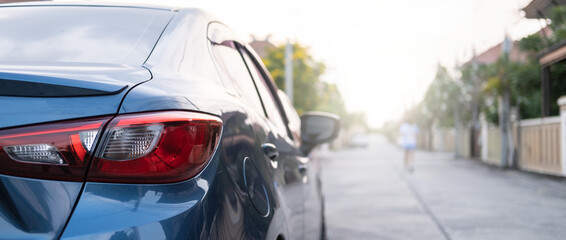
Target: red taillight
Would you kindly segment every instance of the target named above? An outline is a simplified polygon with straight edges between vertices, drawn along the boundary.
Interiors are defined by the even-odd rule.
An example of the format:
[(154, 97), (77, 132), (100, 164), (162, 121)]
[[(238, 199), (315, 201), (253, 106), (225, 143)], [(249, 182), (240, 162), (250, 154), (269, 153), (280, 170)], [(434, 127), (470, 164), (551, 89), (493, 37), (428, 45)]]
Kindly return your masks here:
[[(86, 173), (88, 181), (127, 183), (165, 183), (185, 180), (198, 174), (206, 165), (214, 152), (221, 134), (222, 123), (219, 118), (209, 115), (190, 112), (173, 111), (122, 115), (110, 120), (111, 117), (83, 120), (69, 121), (5, 130), (0, 131), (0, 174), (36, 178), (75, 181), (83, 181)], [(84, 172), (88, 168), (91, 155), (93, 160), (88, 173)], [(103, 126), (109, 121), (106, 128), (102, 134)]]
[(101, 141), (101, 147), (97, 150), (96, 155), (88, 174), (87, 181), (135, 183), (163, 183), (181, 181), (192, 177), (199, 173), (206, 165), (212, 156), (220, 136), (222, 123), (219, 118), (204, 114), (187, 112), (155, 112), (157, 113), (135, 114), (118, 116), (110, 122)]
[(5, 130), (0, 131), (0, 174), (4, 174), (23, 177), (64, 180), (73, 181), (83, 181), (88, 162), (90, 151), (94, 146), (97, 136), (101, 131), (103, 124), (111, 118), (108, 117), (85, 120), (70, 121), (41, 125)]

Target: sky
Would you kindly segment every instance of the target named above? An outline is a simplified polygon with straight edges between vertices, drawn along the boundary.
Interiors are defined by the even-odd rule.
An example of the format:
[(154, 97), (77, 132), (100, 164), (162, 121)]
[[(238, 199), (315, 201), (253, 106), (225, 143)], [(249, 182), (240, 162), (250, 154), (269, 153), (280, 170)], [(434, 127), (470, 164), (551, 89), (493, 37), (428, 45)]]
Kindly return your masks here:
[[(221, 19), (243, 38), (251, 40), (251, 33), (261, 40), (270, 35), (270, 41), (276, 44), (284, 44), (287, 39), (310, 47), (311, 55), (317, 60), (325, 63), (327, 70), (321, 79), (338, 85), (348, 110), (365, 112), (370, 126), (379, 127), (386, 121), (399, 119), (403, 112), (420, 101), (434, 77), (438, 64), (451, 68), (470, 59), (474, 51), (480, 53), (502, 41), (507, 32), (512, 39), (517, 39), (540, 30), (545, 22), (525, 19), (520, 9), (528, 4), (530, 0), (359, 0), (342, 1), (302, 0), (195, 0), (191, 1), (161, 0), (160, 4), (197, 7), (207, 10)], [(128, 2), (152, 2), (141, 0), (121, 0)]]

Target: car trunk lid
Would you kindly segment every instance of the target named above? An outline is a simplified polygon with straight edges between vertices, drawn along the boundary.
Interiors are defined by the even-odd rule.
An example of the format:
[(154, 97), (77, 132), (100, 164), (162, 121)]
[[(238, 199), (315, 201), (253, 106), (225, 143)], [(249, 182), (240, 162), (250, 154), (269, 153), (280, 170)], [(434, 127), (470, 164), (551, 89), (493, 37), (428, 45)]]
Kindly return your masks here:
[[(61, 64), (57, 65), (0, 65), (0, 139), (15, 135), (6, 133), (17, 133), (20, 129), (47, 126), (46, 123), (60, 123), (64, 125), (69, 119), (76, 119), (70, 122), (80, 122), (84, 119), (89, 119), (113, 115), (118, 111), (121, 102), (128, 90), (138, 84), (151, 79), (151, 74), (146, 68), (109, 64)], [(54, 239), (58, 237), (65, 225), (80, 194), (84, 179), (79, 177), (73, 181), (49, 180), (18, 176), (0, 174), (0, 231), (4, 239)], [(60, 167), (55, 165), (39, 164), (46, 172)], [(9, 156), (0, 154), (0, 158)], [(20, 171), (32, 171), (25, 168)], [(7, 146), (1, 146), (5, 151)]]
[(128, 89), (144, 81), (151, 79), (151, 73), (146, 68), (111, 64), (59, 64), (57, 65), (0, 65), (0, 103), (2, 107), (0, 111), (0, 129), (11, 127), (62, 120), (104, 115), (116, 113), (121, 102)]

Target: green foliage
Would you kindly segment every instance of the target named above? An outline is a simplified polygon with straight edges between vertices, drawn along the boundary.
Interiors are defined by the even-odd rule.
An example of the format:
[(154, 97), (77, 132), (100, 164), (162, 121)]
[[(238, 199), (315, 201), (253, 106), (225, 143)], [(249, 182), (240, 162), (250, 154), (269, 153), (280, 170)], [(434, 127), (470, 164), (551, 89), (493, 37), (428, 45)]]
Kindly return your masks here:
[(523, 62), (511, 61), (504, 55), (498, 61), (492, 64), (484, 65), (485, 71), (484, 79), (487, 79), (483, 86), (483, 90), (482, 94), (489, 99), (483, 107), (483, 111), (489, 120), (495, 123), (497, 122), (497, 99), (502, 93), (505, 88), (509, 89), (511, 98), (511, 105), (519, 107), (519, 116), (523, 119), (540, 117), (541, 109), (541, 103), (539, 70), (540, 66), (536, 62), (530, 61)]
[(536, 55), (545, 49), (550, 47), (562, 41), (566, 40), (566, 6), (557, 6), (552, 8), (548, 17), (551, 23), (548, 26), (552, 32), (550, 36), (545, 36), (544, 34), (536, 33), (530, 35), (521, 39), (519, 45), (519, 49), (524, 52), (529, 53), (532, 58), (536, 57)]
[[(553, 64), (550, 68), (550, 77), (551, 75), (550, 84), (550, 97), (551, 101), (550, 112), (551, 115), (559, 115), (559, 107), (557, 103), (558, 98), (562, 96), (566, 95), (566, 81), (563, 80), (566, 78), (566, 67), (563, 62), (561, 63)], [(540, 87), (540, 79), (539, 81), (539, 89)]]
[(344, 102), (336, 84), (330, 84), (325, 82), (321, 82), (320, 85), (321, 86), (318, 104), (315, 110), (320, 111), (334, 113), (343, 116), (347, 115)]
[(535, 33), (523, 38), (519, 41), (519, 48), (521, 51), (529, 53), (531, 55), (535, 55), (540, 52), (546, 48), (548, 44), (546, 39), (542, 36), (537, 33)]
[(540, 70), (540, 66), (538, 64), (530, 62), (513, 62), (509, 67), (508, 73), (511, 96), (511, 104), (518, 107), (520, 117), (524, 119), (533, 118), (541, 117), (541, 86), (539, 74)]
[[(498, 123), (498, 99), (504, 91), (509, 90), (511, 105), (519, 107), (519, 114), (522, 119), (541, 117), (541, 97), (540, 68), (537, 57), (539, 53), (553, 45), (566, 40), (566, 6), (558, 6), (551, 10), (549, 27), (552, 33), (549, 37), (539, 33), (530, 35), (520, 40), (519, 49), (524, 53), (528, 53), (528, 60), (521, 62), (511, 61), (508, 56), (502, 55), (497, 62), (490, 64), (466, 64), (460, 70), (461, 76), (458, 81), (454, 81), (443, 66), (439, 66), (434, 80), (427, 91), (423, 100), (420, 104), (406, 113), (404, 117), (415, 119), (420, 126), (431, 126), (435, 123), (439, 126), (449, 127), (454, 125), (454, 114), (457, 109), (462, 124), (474, 119), (471, 114), (475, 109), (483, 112), (491, 123)], [(566, 93), (566, 83), (561, 80), (566, 79), (566, 66), (562, 64), (555, 64), (551, 66), (551, 87), (550, 91), (551, 99), (551, 114), (556, 116), (560, 110), (555, 100)]]
[(497, 98), (490, 96), (486, 96), (484, 104), (482, 107), (482, 111), (486, 117), (486, 121), (491, 123), (494, 124), (499, 124), (499, 103), (497, 99)]
[[(318, 89), (321, 84), (320, 77), (324, 72), (325, 68), (323, 63), (315, 61), (309, 53), (307, 48), (296, 43), (293, 46), (293, 102), (299, 114), (301, 114), (306, 111), (316, 110), (320, 103), (323, 92)], [(270, 50), (266, 59), (263, 60), (272, 77), (279, 88), (285, 90), (285, 43)], [(339, 108), (344, 106), (335, 106)], [(341, 111), (342, 109), (337, 110)]]
[(552, 7), (549, 18), (551, 22), (550, 26), (553, 32), (552, 38), (551, 38), (554, 43), (556, 43), (562, 40), (566, 39), (566, 6), (557, 6), (553, 8)]
[[(554, 45), (566, 40), (566, 6), (555, 6), (551, 11), (548, 17), (550, 21), (549, 27), (551, 31), (550, 37), (539, 33), (532, 34), (520, 40), (519, 45), (520, 50), (529, 54), (529, 61), (525, 63), (517, 63), (509, 69), (511, 90), (514, 97), (512, 98), (519, 107), (520, 114), (522, 119), (540, 117), (541, 115), (542, 97), (540, 79), (540, 67), (538, 64), (538, 54), (544, 50)], [(551, 115), (557, 115), (559, 112), (559, 108), (556, 102), (558, 98), (566, 93), (566, 85), (563, 80), (566, 76), (566, 67), (562, 64), (553, 64), (550, 69), (551, 83), (550, 93), (551, 99)]]
[[(325, 67), (324, 63), (314, 60), (310, 54), (308, 48), (297, 43), (293, 43), (293, 101), (298, 113), (301, 114), (307, 111), (321, 111), (333, 113), (341, 116), (343, 125), (346, 127), (357, 125), (367, 128), (367, 122), (364, 113), (347, 113), (344, 102), (340, 92), (336, 84), (332, 84), (321, 81), (320, 77), (325, 71)], [(269, 50), (267, 56), (263, 61), (270, 72), (276, 84), (280, 89), (285, 90), (285, 51), (286, 45), (283, 44)]]
[[(293, 94), (294, 104), (299, 114), (301, 114), (306, 111), (316, 110), (320, 103), (323, 92), (318, 89), (321, 85), (320, 76), (325, 72), (325, 67), (323, 63), (315, 61), (309, 53), (308, 48), (296, 43), (293, 46)], [(263, 61), (273, 77), (275, 82), (279, 88), (285, 90), (285, 43), (270, 50), (267, 57)], [(344, 106), (335, 106), (339, 108)]]
[[(423, 99), (419, 104), (405, 112), (404, 116), (404, 120), (411, 120), (423, 129), (429, 129), (434, 125), (442, 127), (449, 127), (454, 126), (454, 116), (456, 111), (460, 112), (461, 115), (469, 117), (465, 105), (468, 100), (468, 98), (464, 96), (463, 88), (460, 83), (456, 82), (445, 67), (439, 65), (436, 72), (435, 78), (426, 91)], [(392, 127), (390, 122), (388, 127)]]
[(423, 126), (432, 126), (432, 124), (436, 122), (440, 126), (453, 126), (453, 121), (454, 111), (461, 106), (462, 100), (461, 93), (462, 95), (462, 90), (449, 74), (446, 68), (438, 66), (437, 72), (435, 78), (427, 90), (422, 103), (410, 113), (411, 117)]

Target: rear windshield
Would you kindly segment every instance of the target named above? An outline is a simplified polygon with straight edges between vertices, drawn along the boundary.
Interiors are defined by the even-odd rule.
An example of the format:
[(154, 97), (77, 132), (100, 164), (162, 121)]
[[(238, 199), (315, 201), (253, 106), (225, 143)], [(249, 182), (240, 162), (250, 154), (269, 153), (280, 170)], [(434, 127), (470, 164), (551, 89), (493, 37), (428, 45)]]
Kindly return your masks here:
[(0, 64), (17, 64), (23, 62), (45, 62), (112, 63), (134, 65), (141, 65), (147, 58), (159, 37), (172, 15), (172, 12), (163, 10), (138, 8), (113, 7), (73, 6), (27, 6), (25, 7), (0, 7)]

